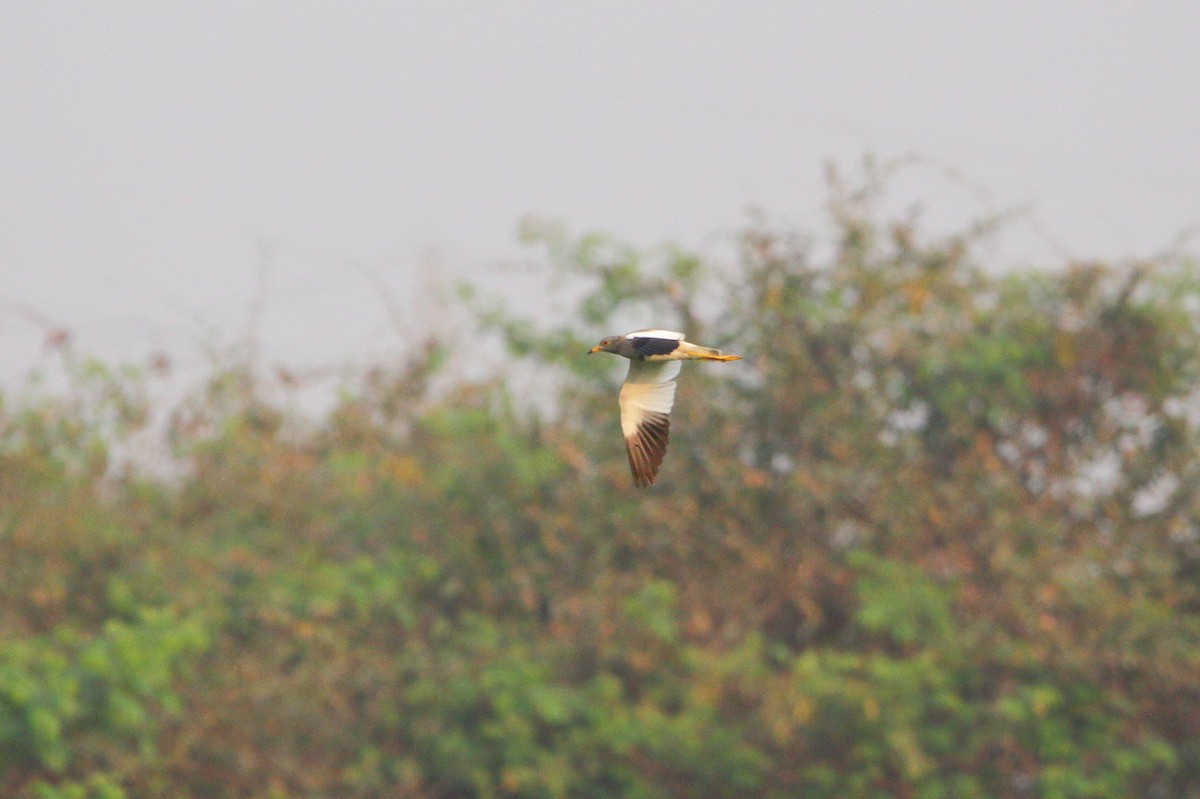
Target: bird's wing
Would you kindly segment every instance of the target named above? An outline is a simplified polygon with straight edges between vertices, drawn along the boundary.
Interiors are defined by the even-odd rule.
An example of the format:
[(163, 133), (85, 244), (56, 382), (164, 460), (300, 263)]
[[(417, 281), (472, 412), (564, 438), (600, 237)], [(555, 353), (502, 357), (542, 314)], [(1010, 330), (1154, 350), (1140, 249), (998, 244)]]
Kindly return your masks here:
[(637, 354), (643, 357), (667, 355), (679, 348), (684, 337), (683, 333), (655, 329), (635, 331), (624, 336)]
[(651, 338), (668, 339), (679, 341), (685, 337), (683, 333), (658, 329), (642, 329), (626, 334), (626, 339), (631, 339), (645, 337)]
[(633, 360), (619, 396), (621, 424), (630, 465), (636, 487), (642, 487), (654, 482), (667, 447), (670, 426), (669, 415), (673, 406), (676, 386), (675, 380), (682, 365), (677, 361), (647, 361)]

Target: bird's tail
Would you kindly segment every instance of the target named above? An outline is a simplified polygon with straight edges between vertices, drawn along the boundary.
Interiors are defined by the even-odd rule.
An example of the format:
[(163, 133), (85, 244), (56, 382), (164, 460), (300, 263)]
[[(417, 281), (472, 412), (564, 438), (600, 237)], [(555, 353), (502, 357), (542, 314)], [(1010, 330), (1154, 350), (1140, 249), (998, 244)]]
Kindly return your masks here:
[(718, 349), (703, 347), (686, 342), (682, 342), (680, 348), (681, 352), (690, 358), (717, 361), (731, 361), (743, 359), (741, 355), (724, 354)]

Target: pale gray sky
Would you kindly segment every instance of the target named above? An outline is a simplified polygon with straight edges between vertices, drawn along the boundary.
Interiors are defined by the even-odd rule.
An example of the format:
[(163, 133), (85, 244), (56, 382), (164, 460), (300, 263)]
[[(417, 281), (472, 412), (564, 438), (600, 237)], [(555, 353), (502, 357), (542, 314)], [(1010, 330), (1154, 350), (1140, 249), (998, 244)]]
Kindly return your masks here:
[[(39, 357), (42, 333), (24, 317), (29, 307), (72, 329), (81, 348), (113, 357), (137, 357), (158, 346), (188, 349), (202, 319), (230, 340), (243, 330), (262, 263), (269, 265), (260, 333), (267, 361), (303, 365), (392, 350), (398, 345), (369, 274), (379, 275), (419, 315), (419, 287), (440, 274), (479, 275), (517, 252), (513, 232), (522, 215), (536, 213), (646, 244), (672, 239), (701, 247), (737, 227), (752, 204), (795, 226), (819, 227), (825, 160), (852, 165), (867, 151), (883, 158), (915, 152), (958, 169), (990, 192), (997, 206), (1031, 202), (1051, 239), (1074, 255), (1110, 257), (1153, 253), (1200, 218), (1200, 3), (960, 2), (510, 2), (506, 3), (138, 2), (0, 2), (0, 377), (10, 378)], [(972, 213), (960, 192), (917, 186), (912, 194), (948, 223)], [(1030, 229), (1030, 253), (1046, 244)]]

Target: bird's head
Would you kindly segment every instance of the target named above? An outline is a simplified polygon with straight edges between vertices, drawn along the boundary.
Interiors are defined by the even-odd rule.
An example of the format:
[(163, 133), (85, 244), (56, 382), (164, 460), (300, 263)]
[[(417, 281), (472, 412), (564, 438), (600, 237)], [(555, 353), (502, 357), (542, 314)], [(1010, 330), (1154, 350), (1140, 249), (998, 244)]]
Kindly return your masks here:
[(591, 354), (603, 351), (614, 352), (616, 345), (625, 337), (621, 336), (612, 336), (603, 339), (595, 346), (588, 351), (588, 354)]

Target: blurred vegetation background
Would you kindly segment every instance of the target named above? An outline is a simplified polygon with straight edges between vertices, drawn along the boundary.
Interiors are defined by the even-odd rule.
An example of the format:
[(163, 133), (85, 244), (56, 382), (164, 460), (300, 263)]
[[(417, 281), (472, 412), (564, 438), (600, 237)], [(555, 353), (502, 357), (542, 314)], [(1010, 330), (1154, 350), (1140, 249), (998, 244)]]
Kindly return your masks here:
[[(988, 220), (950, 237), (923, 233), (914, 214), (888, 219), (878, 204), (881, 182), (832, 183), (831, 234), (814, 239), (755, 223), (742, 233), (736, 262), (719, 264), (670, 248), (638, 253), (610, 239), (533, 224), (524, 231), (543, 263), (547, 294), (570, 300), (568, 312), (538, 318), (468, 295), (478, 330), (426, 341), (404, 362), (372, 366), (319, 419), (297, 410), (288, 381), (234, 361), (172, 408), (155, 407), (156, 368), (131, 369), (59, 351), (68, 382), (61, 390), (7, 389), (0, 408), (0, 795), (43, 799), (143, 797), (986, 797), (1200, 797), (1200, 273), (1194, 260), (1169, 255), (1139, 263), (1069, 263), (1021, 273), (989, 271), (980, 245), (1004, 229)], [(624, 372), (614, 360), (581, 357), (599, 337), (645, 324), (685, 330), (691, 339), (745, 354), (741, 364), (684, 368), (667, 459), (656, 488), (633, 490), (619, 434), (615, 390)], [(522, 367), (484, 380), (446, 377), (479, 336)]]

